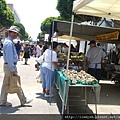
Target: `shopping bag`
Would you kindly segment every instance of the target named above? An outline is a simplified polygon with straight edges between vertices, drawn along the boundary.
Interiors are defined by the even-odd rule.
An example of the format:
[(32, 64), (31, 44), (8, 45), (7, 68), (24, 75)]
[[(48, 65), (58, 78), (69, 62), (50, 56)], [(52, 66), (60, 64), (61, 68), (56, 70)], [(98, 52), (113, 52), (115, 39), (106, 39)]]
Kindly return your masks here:
[(10, 77), (6, 79), (6, 92), (8, 93), (12, 93), (10, 94), (15, 93), (16, 93), (21, 89), (21, 85), (20, 76), (18, 75), (14, 75), (16, 76), (10, 76)]

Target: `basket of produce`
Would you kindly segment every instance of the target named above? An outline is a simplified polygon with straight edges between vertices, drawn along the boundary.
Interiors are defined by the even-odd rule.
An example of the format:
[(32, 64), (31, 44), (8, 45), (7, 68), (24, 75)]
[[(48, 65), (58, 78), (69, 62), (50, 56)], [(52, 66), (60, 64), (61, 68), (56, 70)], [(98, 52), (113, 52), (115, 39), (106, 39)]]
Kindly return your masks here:
[(93, 85), (98, 83), (98, 80), (94, 77), (82, 70), (79, 72), (78, 72), (75, 70), (69, 70), (63, 69), (62, 71), (66, 78), (70, 80), (71, 85), (79, 84), (86, 85)]

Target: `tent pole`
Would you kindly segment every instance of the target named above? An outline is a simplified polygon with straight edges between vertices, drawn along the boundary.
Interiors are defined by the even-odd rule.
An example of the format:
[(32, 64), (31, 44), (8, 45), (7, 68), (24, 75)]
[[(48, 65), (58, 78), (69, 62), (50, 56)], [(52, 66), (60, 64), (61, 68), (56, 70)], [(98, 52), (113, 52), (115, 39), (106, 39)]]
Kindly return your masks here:
[[(52, 34), (51, 39), (52, 37), (51, 41), (52, 39), (51, 44), (51, 70), (52, 70), (52, 61), (53, 51), (52, 53), (53, 45), (53, 40), (54, 28), (54, 22), (53, 20), (52, 29)], [(52, 92), (53, 88), (52, 90), (53, 86), (53, 84), (51, 87), (52, 75), (52, 71), (51, 71), (50, 78), (50, 94), (52, 94), (53, 90)], [(50, 96), (50, 106), (51, 104), (51, 100), (52, 100)]]
[(71, 44), (72, 36), (73, 26), (74, 16), (74, 12), (72, 15), (71, 25), (70, 34), (69, 47), (68, 53), (67, 64), (67, 71), (69, 67), (69, 60), (70, 54)]
[[(73, 28), (74, 14), (75, 13), (72, 13), (72, 17), (71, 24), (70, 34), (69, 47), (68, 55), (67, 62), (67, 70), (68, 72), (69, 60), (70, 52), (71, 46), (72, 32)], [(66, 90), (67, 82), (65, 82), (64, 89), (63, 97), (62, 110), (62, 115), (64, 114), (64, 110), (65, 102), (65, 98), (66, 94), (69, 94), (65, 92), (67, 91)], [(67, 97), (66, 99), (68, 99)], [(68, 74), (68, 73), (67, 72), (67, 74)], [(68, 89), (68, 91), (69, 91), (69, 90)], [(64, 116), (62, 116), (62, 117), (63, 117)]]
[(87, 45), (87, 41), (85, 41), (84, 53), (85, 56), (86, 53)]

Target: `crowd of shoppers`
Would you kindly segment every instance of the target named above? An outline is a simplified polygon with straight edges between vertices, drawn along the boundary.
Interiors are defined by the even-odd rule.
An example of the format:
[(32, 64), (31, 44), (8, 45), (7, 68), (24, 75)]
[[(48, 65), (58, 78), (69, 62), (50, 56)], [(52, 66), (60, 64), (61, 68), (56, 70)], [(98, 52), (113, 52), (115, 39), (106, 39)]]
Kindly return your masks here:
[[(10, 79), (10, 77), (18, 74), (17, 67), (17, 63), (20, 59), (21, 55), (24, 59), (25, 65), (29, 64), (28, 63), (28, 59), (32, 56), (36, 57), (36, 59), (41, 57), (42, 55), (43, 61), (43, 62), (37, 65), (40, 67), (40, 74), (42, 82), (42, 89), (43, 87), (42, 93), (44, 96), (45, 97), (53, 97), (53, 94), (51, 93), (51, 89), (53, 85), (55, 72), (55, 69), (59, 69), (58, 62), (57, 53), (59, 47), (59, 51), (60, 51), (67, 55), (69, 47), (64, 43), (64, 44), (58, 47), (59, 44), (57, 42), (53, 42), (50, 44), (46, 43), (42, 45), (38, 40), (36, 45), (34, 45), (24, 44), (19, 41), (15, 44), (13, 41), (15, 39), (19, 36), (19, 28), (16, 26), (11, 26), (9, 30), (8, 28), (8, 36), (5, 40), (3, 44), (3, 52), (4, 66), (3, 64), (4, 70), (4, 78), (2, 88), (1, 90), (0, 105), (5, 106), (11, 106), (12, 104), (7, 101), (7, 97), (8, 93), (7, 93), (5, 88), (6, 84), (6, 80)], [(87, 58), (87, 63), (88, 71), (86, 71), (97, 79), (100, 80), (101, 78), (101, 73), (102, 73), (101, 69), (101, 65), (103, 58), (104, 60), (105, 55), (102, 49), (96, 46), (96, 42), (93, 40), (87, 45), (90, 45), (90, 49), (88, 51), (86, 56)], [(32, 100), (31, 98), (30, 100), (26, 98), (22, 89), (21, 87), (17, 94), (20, 100), (21, 105), (27, 104), (31, 102)], [(70, 50), (75, 51), (75, 49), (72, 45)]]
[[(18, 75), (17, 67), (17, 63), (20, 59), (21, 55), (25, 60), (25, 65), (29, 64), (28, 63), (28, 59), (32, 56), (39, 58), (42, 55), (44, 55), (44, 61), (41, 65), (41, 74), (43, 90), (43, 93), (45, 93), (44, 97), (53, 97), (51, 96), (50, 95), (50, 90), (52, 83), (53, 85), (54, 75), (54, 71), (55, 67), (58, 67), (57, 62), (57, 53), (55, 52), (58, 44), (55, 42), (54, 41), (50, 48), (48, 44), (43, 44), (45, 45), (41, 46), (40, 42), (37, 42), (37, 43), (34, 47), (28, 44), (24, 44), (19, 41), (16, 44), (12, 41), (15, 39), (19, 36), (19, 28), (16, 26), (11, 26), (9, 30), (8, 28), (8, 35), (5, 39), (3, 45), (3, 53), (4, 65), (3, 63), (4, 71), (4, 76), (2, 88), (1, 90), (0, 103), (1, 106), (9, 106), (13, 105), (11, 103), (7, 101), (7, 96), (8, 94), (6, 90), (6, 81), (9, 80), (10, 82), (11, 78), (9, 77)], [(22, 89), (21, 87), (18, 91), (16, 91), (17, 94), (19, 98), (21, 106), (29, 103), (33, 100), (31, 99), (26, 98)], [(51, 54), (53, 54), (53, 56), (51, 59)], [(52, 78), (50, 74), (50, 72), (52, 74)], [(51, 65), (52, 63), (52, 67), (51, 69)]]

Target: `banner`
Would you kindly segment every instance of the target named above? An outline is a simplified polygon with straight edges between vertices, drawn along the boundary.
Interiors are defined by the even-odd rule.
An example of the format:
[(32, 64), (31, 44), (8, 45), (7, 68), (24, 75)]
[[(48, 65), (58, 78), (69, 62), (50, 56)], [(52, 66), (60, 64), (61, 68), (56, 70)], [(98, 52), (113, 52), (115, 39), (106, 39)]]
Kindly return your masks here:
[(99, 35), (95, 36), (95, 41), (108, 40), (118, 40), (119, 34), (119, 32), (117, 31), (115, 32), (114, 32), (107, 34)]

